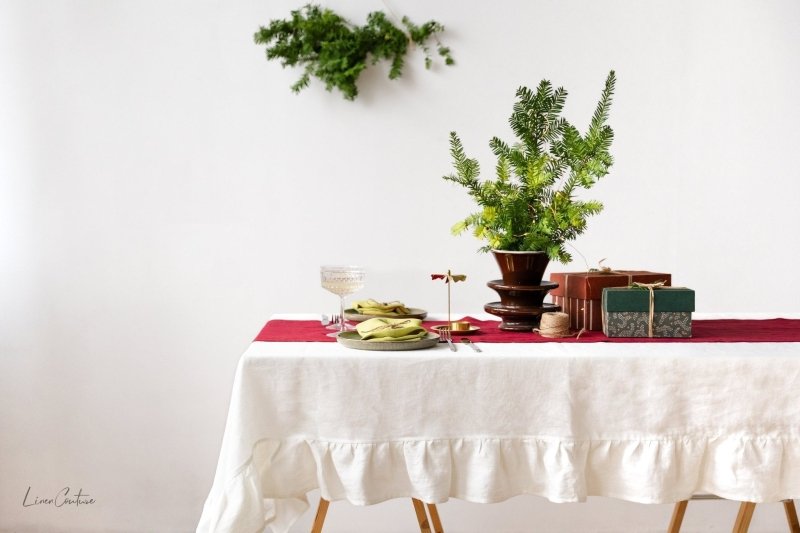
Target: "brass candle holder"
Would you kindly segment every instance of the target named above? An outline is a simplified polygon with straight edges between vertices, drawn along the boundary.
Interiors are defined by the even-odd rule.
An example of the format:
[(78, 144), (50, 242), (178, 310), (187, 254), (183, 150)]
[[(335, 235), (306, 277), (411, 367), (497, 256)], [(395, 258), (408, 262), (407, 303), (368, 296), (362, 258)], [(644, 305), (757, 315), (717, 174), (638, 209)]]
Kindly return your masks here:
[(469, 330), (470, 326), (468, 322), (452, 322), (451, 317), (451, 282), (453, 283), (466, 280), (466, 275), (460, 275), (452, 274), (449, 268), (446, 274), (431, 274), (431, 280), (444, 279), (448, 289), (447, 298), (447, 329), (451, 330), (462, 331)]

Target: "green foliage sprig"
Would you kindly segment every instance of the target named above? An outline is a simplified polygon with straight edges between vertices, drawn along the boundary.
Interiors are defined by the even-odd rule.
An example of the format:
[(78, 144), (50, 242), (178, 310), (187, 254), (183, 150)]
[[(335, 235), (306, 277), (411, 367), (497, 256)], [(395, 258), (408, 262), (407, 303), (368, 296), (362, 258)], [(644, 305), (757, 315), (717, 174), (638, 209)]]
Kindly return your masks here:
[(615, 72), (610, 71), (586, 134), (582, 134), (561, 115), (568, 92), (563, 88), (554, 89), (549, 81), (542, 80), (534, 93), (525, 86), (518, 89), (509, 123), (519, 141), (512, 146), (494, 136), (488, 144), (497, 158), (495, 181), (479, 181), (479, 161), (466, 157), (460, 137), (453, 131), (450, 135), (450, 150), (456, 173), (442, 178), (463, 185), (482, 209), (453, 225), (452, 232), (457, 235), (470, 228), (475, 236), (488, 242), (481, 250), (545, 251), (551, 259), (567, 264), (572, 258), (563, 245), (586, 231), (586, 217), (599, 213), (604, 207), (600, 202), (579, 200), (575, 196), (577, 189), (589, 189), (608, 172), (614, 161), (609, 151), (614, 135), (610, 126), (606, 125), (615, 85)]
[(401, 75), (409, 43), (418, 44), (425, 54), (425, 67), (430, 68), (432, 61), (428, 41), (432, 38), (436, 41), (437, 51), (448, 66), (454, 64), (449, 49), (438, 42), (437, 34), (445, 30), (441, 23), (431, 20), (417, 27), (406, 16), (401, 20), (405, 30), (396, 26), (381, 12), (368, 13), (366, 26), (355, 26), (328, 8), (323, 9), (316, 5), (306, 5), (301, 9), (292, 11), (289, 20), (272, 20), (267, 27), (261, 26), (254, 36), (255, 43), (267, 45), (266, 55), (268, 60), (280, 58), (283, 67), (299, 65), (305, 67), (302, 76), (291, 88), (295, 93), (308, 86), (311, 75), (324, 82), (327, 90), (339, 89), (347, 100), (354, 100), (358, 93), (356, 81), (369, 62), (375, 64), (383, 59), (391, 61), (389, 79), (396, 79)]

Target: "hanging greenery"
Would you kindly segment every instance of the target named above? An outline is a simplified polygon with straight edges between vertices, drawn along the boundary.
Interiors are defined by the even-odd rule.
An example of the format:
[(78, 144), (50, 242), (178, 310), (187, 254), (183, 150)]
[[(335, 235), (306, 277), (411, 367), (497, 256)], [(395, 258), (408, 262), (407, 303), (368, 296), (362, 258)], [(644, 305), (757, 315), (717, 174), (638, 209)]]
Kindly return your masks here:
[(256, 43), (266, 45), (267, 60), (280, 59), (282, 66), (301, 66), (305, 69), (299, 80), (290, 87), (296, 93), (307, 87), (312, 75), (324, 82), (327, 90), (339, 89), (347, 100), (354, 100), (358, 94), (357, 79), (368, 63), (375, 64), (382, 60), (391, 61), (389, 79), (400, 78), (410, 42), (419, 46), (425, 54), (425, 67), (430, 68), (432, 60), (428, 42), (433, 38), (438, 53), (447, 65), (454, 65), (449, 48), (443, 46), (436, 36), (445, 30), (441, 23), (431, 20), (417, 27), (406, 17), (401, 18), (404, 29), (394, 25), (383, 12), (368, 13), (366, 26), (356, 26), (329, 9), (313, 5), (308, 5), (292, 12), (289, 20), (272, 20), (267, 27), (262, 26), (254, 37)]

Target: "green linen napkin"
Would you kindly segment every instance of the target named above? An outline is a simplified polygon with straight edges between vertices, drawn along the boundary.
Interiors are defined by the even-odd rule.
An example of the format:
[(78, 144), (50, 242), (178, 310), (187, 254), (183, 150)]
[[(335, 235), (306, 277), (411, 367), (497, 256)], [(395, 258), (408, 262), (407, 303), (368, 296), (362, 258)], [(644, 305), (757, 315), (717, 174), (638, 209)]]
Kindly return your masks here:
[(353, 309), (358, 313), (368, 315), (381, 315), (394, 314), (398, 315), (411, 313), (410, 312), (409, 308), (405, 307), (404, 304), (398, 301), (386, 302), (379, 302), (373, 299), (367, 299), (353, 302)]
[(382, 318), (375, 317), (360, 323), (355, 327), (362, 340), (379, 342), (396, 341), (416, 341), (422, 339), (427, 335), (427, 331), (422, 327), (420, 319), (404, 319)]

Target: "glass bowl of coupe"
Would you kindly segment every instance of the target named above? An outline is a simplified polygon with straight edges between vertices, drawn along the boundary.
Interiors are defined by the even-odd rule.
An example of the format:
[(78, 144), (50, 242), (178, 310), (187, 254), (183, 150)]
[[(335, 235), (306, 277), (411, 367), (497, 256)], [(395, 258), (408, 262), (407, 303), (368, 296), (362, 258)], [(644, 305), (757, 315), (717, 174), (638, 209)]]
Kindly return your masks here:
[(320, 267), (321, 285), (324, 289), (337, 295), (340, 297), (340, 327), (338, 331), (328, 334), (328, 336), (335, 337), (340, 332), (345, 331), (349, 328), (344, 319), (345, 301), (345, 297), (358, 291), (363, 288), (365, 280), (366, 273), (364, 268), (359, 266), (325, 265)]

